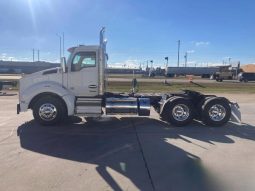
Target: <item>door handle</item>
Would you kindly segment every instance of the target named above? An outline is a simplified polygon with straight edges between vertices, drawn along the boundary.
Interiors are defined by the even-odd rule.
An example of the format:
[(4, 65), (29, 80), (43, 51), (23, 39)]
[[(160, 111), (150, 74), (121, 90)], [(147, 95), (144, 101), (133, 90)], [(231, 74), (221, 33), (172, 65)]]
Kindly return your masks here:
[(89, 85), (88, 87), (92, 89), (98, 88), (97, 87), (97, 85)]

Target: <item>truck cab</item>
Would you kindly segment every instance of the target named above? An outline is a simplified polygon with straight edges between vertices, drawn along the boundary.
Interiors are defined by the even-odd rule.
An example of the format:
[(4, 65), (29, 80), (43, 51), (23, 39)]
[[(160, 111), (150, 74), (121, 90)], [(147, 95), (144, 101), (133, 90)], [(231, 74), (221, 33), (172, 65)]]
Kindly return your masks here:
[[(19, 97), (19, 102), (17, 110), (19, 112), (27, 111), (29, 109), (33, 109), (35, 118), (42, 118), (47, 122), (38, 121), (49, 125), (52, 118), (58, 116), (56, 105), (62, 105), (60, 109), (63, 116), (81, 113), (91, 115), (101, 115), (101, 107), (102, 97), (104, 93), (105, 85), (105, 75), (104, 71), (107, 60), (106, 47), (106, 41), (104, 37), (105, 28), (100, 31), (100, 41), (99, 45), (82, 45), (68, 49), (69, 53), (68, 59), (62, 58), (61, 63), (61, 67), (58, 67), (41, 71), (25, 76), (20, 80)], [(35, 114), (35, 107), (37, 107), (37, 103), (43, 99), (49, 102), (36, 109), (40, 111)], [(54, 104), (50, 103), (52, 100), (59, 103)], [(86, 104), (88, 105), (85, 110), (82, 106)]]

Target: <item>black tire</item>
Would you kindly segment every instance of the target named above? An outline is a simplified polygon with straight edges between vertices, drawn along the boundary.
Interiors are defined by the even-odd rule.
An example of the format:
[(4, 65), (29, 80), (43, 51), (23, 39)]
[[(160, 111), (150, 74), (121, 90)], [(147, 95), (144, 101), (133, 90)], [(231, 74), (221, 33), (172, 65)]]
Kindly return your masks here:
[[(165, 106), (165, 107), (162, 112), (161, 115), (162, 120), (166, 121), (170, 123), (175, 126), (179, 127), (187, 125), (193, 120), (194, 109), (193, 105), (190, 100), (182, 98), (177, 98), (169, 101)], [(176, 118), (178, 117), (174, 116), (174, 110), (176, 110), (176, 106), (179, 106), (188, 108), (188, 112), (189, 112), (188, 116), (184, 117), (186, 118), (182, 120), (177, 120)]]
[(197, 110), (196, 109), (197, 112), (195, 117), (194, 115), (194, 119), (201, 120), (202, 119), (201, 115), (202, 117), (202, 107), (207, 100), (214, 98), (214, 96), (207, 96), (209, 97), (205, 97), (202, 99), (201, 100), (196, 106)]
[[(45, 126), (49, 126), (54, 125), (62, 121), (67, 118), (67, 113), (66, 108), (63, 102), (63, 101), (58, 98), (50, 96), (46, 96), (48, 97), (42, 97), (38, 99), (35, 103), (32, 108), (33, 110), (33, 115), (35, 120), (39, 123)], [(43, 114), (40, 113), (40, 107), (42, 110), (43, 106), (45, 109), (45, 105), (49, 107), (50, 106), (51, 110), (53, 107), (55, 111), (52, 117), (50, 117), (46, 120), (47, 117), (43, 117)], [(44, 116), (49, 116), (46, 114), (44, 114)]]
[[(206, 125), (216, 127), (222, 126), (228, 122), (231, 116), (231, 108), (227, 99), (222, 97), (216, 97), (209, 99), (203, 104), (202, 108), (201, 112), (202, 110), (201, 116), (202, 120)], [(216, 117), (210, 116), (210, 115), (211, 110), (216, 106), (221, 111), (223, 110), (224, 115), (220, 114), (220, 116)]]

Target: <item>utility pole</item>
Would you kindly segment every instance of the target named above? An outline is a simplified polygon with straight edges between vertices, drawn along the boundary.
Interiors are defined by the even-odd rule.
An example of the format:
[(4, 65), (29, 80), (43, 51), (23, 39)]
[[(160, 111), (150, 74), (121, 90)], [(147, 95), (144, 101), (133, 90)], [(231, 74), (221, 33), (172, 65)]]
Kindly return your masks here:
[(179, 68), (180, 60), (180, 46), (181, 42), (182, 41), (178, 40), (178, 58), (177, 65)]
[(40, 60), (40, 50), (37, 51), (38, 55), (38, 63)]
[(60, 51), (59, 49), (60, 53), (60, 61), (61, 63), (62, 53), (62, 39), (61, 35), (57, 34), (56, 34), (59, 38), (59, 45)]
[(187, 67), (188, 54), (186, 51), (184, 58), (185, 58), (185, 67)]
[(34, 56), (35, 52), (34, 48), (32, 49), (33, 53), (33, 63), (34, 61)]

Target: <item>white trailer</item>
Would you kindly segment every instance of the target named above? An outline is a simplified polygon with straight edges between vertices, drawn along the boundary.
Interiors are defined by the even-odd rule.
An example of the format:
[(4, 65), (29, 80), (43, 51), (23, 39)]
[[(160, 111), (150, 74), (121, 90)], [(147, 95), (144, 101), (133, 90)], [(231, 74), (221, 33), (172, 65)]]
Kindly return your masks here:
[(107, 63), (106, 42), (104, 35), (105, 29), (100, 30), (100, 44), (91, 46), (82, 46), (73, 47), (69, 49), (70, 54), (67, 60), (62, 58), (61, 67), (45, 70), (24, 76), (19, 83), (19, 102), (17, 105), (17, 113), (24, 112), (32, 108), (34, 119), (39, 123), (45, 125), (54, 125), (64, 120), (69, 116), (99, 117), (105, 115), (127, 115), (150, 116), (151, 106), (156, 110), (162, 119), (176, 126), (183, 126), (188, 124), (194, 119), (198, 119), (211, 126), (221, 126), (228, 122), (231, 116), (231, 108), (237, 111), (237, 105), (232, 103), (223, 97), (217, 97), (213, 95), (205, 95), (198, 92), (186, 90), (181, 93), (155, 94), (138, 94), (134, 92), (122, 94), (107, 92), (105, 68)]

